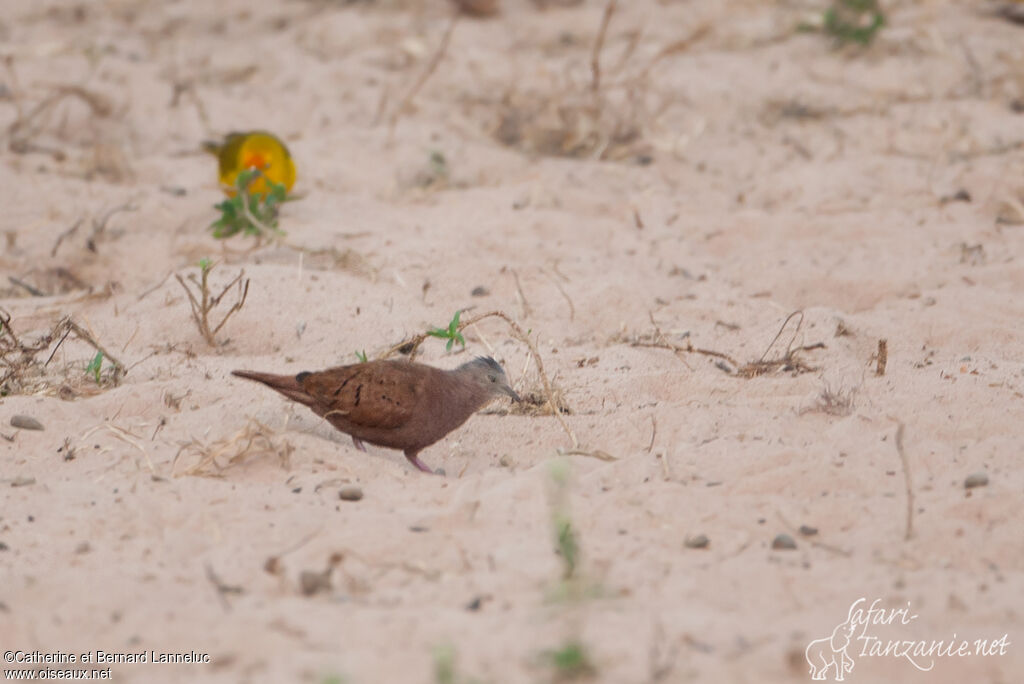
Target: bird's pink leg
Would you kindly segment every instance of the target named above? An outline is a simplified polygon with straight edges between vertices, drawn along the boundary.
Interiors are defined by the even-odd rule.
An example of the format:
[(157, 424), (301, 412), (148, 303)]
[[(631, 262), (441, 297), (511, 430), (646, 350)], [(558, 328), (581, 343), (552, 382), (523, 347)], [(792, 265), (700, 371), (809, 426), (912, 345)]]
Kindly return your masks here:
[(359, 451), (366, 452), (366, 448), (363, 442), (359, 439), (353, 436), (352, 439), (354, 445)]
[(435, 474), (434, 471), (421, 461), (418, 457), (416, 452), (405, 451), (406, 458), (416, 467), (421, 471), (430, 474)]

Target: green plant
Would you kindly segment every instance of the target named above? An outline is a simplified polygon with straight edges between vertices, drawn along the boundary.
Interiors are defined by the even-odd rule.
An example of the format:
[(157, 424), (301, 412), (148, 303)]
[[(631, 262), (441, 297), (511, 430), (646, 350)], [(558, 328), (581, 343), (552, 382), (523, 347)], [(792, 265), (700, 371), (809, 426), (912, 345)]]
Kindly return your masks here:
[(264, 178), (269, 191), (265, 193), (250, 192), (250, 186), (257, 178), (263, 175), (258, 169), (248, 169), (238, 173), (235, 189), (235, 194), (214, 207), (221, 212), (220, 218), (211, 224), (215, 238), (227, 238), (240, 232), (246, 235), (251, 235), (259, 238), (285, 235), (278, 227), (277, 217), (280, 204), (287, 200), (285, 186)]
[(329, 673), (331, 674), (324, 674), (320, 681), (320, 684), (345, 684), (346, 678), (339, 674)]
[(450, 644), (442, 644), (435, 647), (433, 651), (434, 671), (434, 681), (438, 684), (479, 684), (479, 680), (474, 678), (468, 679), (459, 675), (456, 663), (456, 648)]
[(442, 645), (434, 648), (433, 656), (434, 662), (434, 679), (437, 684), (455, 684), (455, 649), (450, 645)]
[(447, 328), (437, 328), (427, 331), (427, 335), (442, 339), (447, 339), (446, 350), (450, 352), (454, 344), (457, 342), (465, 349), (465, 340), (459, 329), (459, 323), (461, 311), (456, 311)]
[(97, 385), (101, 384), (101, 370), (104, 356), (102, 351), (97, 351), (97, 353), (86, 367), (84, 371), (88, 374), (92, 374)]
[(448, 180), (449, 174), (449, 169), (445, 155), (436, 149), (430, 152), (428, 160), (433, 177), (443, 182)]
[(544, 659), (555, 672), (555, 676), (559, 680), (577, 679), (594, 675), (596, 670), (586, 648), (581, 642), (569, 638), (558, 650), (549, 650), (542, 653)]
[(562, 580), (570, 580), (573, 576), (577, 566), (579, 555), (579, 546), (571, 516), (569, 511), (567, 490), (569, 475), (568, 463), (563, 459), (559, 459), (551, 463), (550, 472), (553, 485), (552, 508), (552, 524), (555, 537), (557, 552), (563, 563)]
[(873, 41), (877, 33), (886, 23), (885, 16), (877, 0), (833, 0), (833, 4), (825, 10), (823, 17), (823, 30), (840, 44), (855, 43), (861, 45), (868, 45)]
[(354, 352), (354, 353), (360, 363), (367, 363), (367, 356), (365, 350), (360, 351), (358, 350)]

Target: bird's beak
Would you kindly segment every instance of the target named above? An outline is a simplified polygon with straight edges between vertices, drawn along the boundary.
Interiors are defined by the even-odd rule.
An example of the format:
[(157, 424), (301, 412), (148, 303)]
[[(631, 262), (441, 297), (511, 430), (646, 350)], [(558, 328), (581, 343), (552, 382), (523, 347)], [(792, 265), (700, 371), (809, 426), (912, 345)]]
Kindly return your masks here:
[(501, 390), (509, 396), (510, 396), (513, 401), (518, 403), (522, 401), (518, 394), (508, 385), (502, 385)]

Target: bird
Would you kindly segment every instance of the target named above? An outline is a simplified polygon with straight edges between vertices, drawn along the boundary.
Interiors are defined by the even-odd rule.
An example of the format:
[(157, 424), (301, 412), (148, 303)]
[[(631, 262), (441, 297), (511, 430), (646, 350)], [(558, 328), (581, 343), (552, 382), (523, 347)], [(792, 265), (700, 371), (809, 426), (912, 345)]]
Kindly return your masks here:
[(207, 141), (203, 143), (203, 148), (218, 158), (218, 171), (220, 183), (229, 195), (234, 195), (237, 177), (242, 170), (258, 169), (264, 177), (254, 179), (249, 188), (251, 193), (266, 194), (270, 191), (266, 181), (284, 185), (286, 193), (290, 191), (295, 182), (296, 174), (295, 166), (287, 146), (277, 137), (267, 131), (229, 132), (222, 141)]
[(365, 452), (364, 442), (383, 447), (402, 450), (410, 463), (423, 472), (434, 473), (418, 456), (420, 451), (436, 442), (466, 422), (472, 414), (494, 399), (507, 396), (517, 403), (522, 400), (511, 387), (501, 365), (492, 358), (480, 356), (451, 370), (443, 370), (427, 365), (401, 360), (376, 360), (292, 375), (281, 375), (245, 370), (233, 370), (232, 375), (264, 384), (290, 399), (308, 407), (338, 430), (351, 436), (355, 448)]

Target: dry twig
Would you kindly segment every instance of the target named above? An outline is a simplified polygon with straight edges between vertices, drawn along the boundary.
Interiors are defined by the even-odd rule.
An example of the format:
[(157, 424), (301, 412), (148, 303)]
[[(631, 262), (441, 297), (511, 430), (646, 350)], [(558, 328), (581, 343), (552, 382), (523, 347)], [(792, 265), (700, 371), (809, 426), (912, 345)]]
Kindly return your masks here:
[[(64, 316), (46, 333), (31, 343), (23, 342), (11, 326), (11, 315), (0, 308), (0, 388), (7, 393), (24, 393), (50, 389), (54, 385), (44, 377), (45, 369), (66, 339), (72, 334), (101, 354), (113, 370), (110, 377), (112, 384), (116, 386), (127, 371), (123, 363), (100, 343), (92, 333), (73, 320), (71, 316)], [(57, 341), (45, 362), (40, 363), (36, 356), (48, 348)], [(63, 394), (65, 385), (61, 385)]]
[(421, 75), (413, 84), (394, 110), (389, 120), (389, 135), (393, 132), (399, 118), (436, 70), (445, 55), (459, 16), (457, 12), (452, 17), (437, 49)]
[[(211, 296), (208, 280), (209, 273), (213, 270), (214, 264), (204, 264), (201, 268), (201, 276), (198, 280), (194, 274), (189, 274), (188, 281), (194, 284), (198, 297), (179, 274), (174, 275), (187, 294), (193, 318), (205, 341), (211, 346), (216, 346), (215, 336), (234, 313), (241, 309), (245, 302), (249, 286), (249, 279), (244, 279), (244, 269), (233, 279), (215, 296)], [(238, 298), (215, 327), (211, 328), (209, 318), (211, 311), (216, 308), (225, 294), (237, 284)]]
[(599, 30), (592, 50), (591, 59), (592, 80), (591, 85), (592, 92), (600, 92), (601, 71), (600, 66), (600, 54), (604, 44), (605, 38), (610, 21), (617, 7), (617, 0), (609, 0), (604, 10)]
[[(799, 373), (811, 372), (818, 369), (807, 364), (798, 357), (799, 352), (825, 348), (824, 343), (820, 342), (795, 348), (792, 346), (802, 326), (804, 315), (802, 310), (797, 310), (788, 315), (779, 330), (758, 361), (748, 363), (738, 369), (737, 374), (747, 378), (757, 377), (777, 370), (792, 371)], [(780, 357), (773, 359), (767, 359), (768, 355), (785, 330), (789, 322), (797, 317), (797, 324), (785, 351)]]
[(914, 499), (911, 478), (909, 463), (904, 449), (903, 440), (905, 429), (905, 425), (899, 421), (895, 439), (895, 443), (901, 462), (904, 475), (906, 498), (906, 519), (904, 541), (909, 540), (913, 532), (913, 519)]

